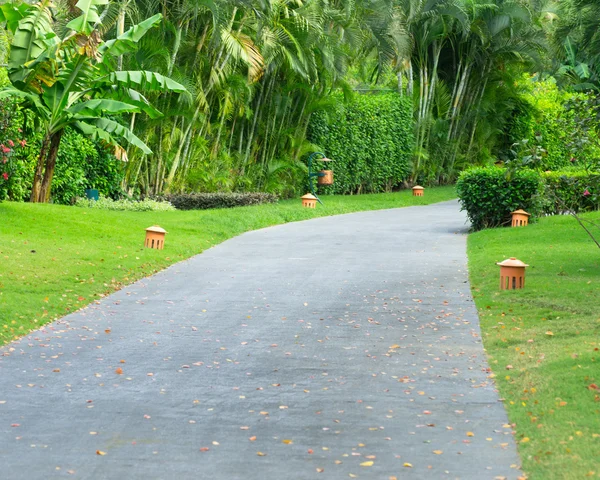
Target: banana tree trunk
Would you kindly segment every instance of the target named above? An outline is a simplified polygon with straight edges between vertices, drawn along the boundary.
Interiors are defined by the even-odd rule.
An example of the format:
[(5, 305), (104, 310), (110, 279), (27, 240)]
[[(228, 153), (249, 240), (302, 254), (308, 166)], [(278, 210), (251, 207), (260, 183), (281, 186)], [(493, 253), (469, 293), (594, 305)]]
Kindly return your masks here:
[(51, 134), (47, 134), (43, 142), (42, 147), (36, 168), (30, 201), (34, 203), (46, 203), (50, 201), (51, 186), (57, 159), (58, 150), (63, 132), (63, 130)]
[(46, 134), (43, 140), (34, 175), (33, 180), (32, 190), (30, 198), (30, 202), (38, 202), (44, 172), (44, 168), (48, 149), (50, 145), (50, 140), (51, 138), (49, 134)]

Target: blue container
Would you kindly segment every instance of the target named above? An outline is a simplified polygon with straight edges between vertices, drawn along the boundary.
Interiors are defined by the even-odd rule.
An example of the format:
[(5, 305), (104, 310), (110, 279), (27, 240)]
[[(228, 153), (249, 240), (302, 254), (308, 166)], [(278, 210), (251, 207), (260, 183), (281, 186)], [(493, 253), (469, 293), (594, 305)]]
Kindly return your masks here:
[(97, 189), (86, 189), (85, 192), (86, 198), (96, 201), (99, 199), (99, 193)]

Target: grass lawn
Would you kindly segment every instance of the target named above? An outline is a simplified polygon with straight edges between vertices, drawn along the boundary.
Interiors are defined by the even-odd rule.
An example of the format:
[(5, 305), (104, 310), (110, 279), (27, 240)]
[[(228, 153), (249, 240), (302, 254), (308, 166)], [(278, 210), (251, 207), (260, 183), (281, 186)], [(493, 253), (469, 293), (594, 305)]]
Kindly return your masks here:
[[(481, 319), (484, 344), (511, 422), (516, 424), (517, 439), (524, 469), (532, 480), (600, 478), (600, 251), (571, 216), (543, 218), (536, 224), (523, 228), (504, 228), (487, 230), (470, 235), (468, 244), (471, 284)], [(525, 290), (499, 292), (499, 267), (494, 264), (512, 255), (531, 265), (527, 270)], [(591, 220), (600, 221), (600, 211), (586, 216)]]
[[(350, 212), (429, 204), (455, 198), (454, 187), (427, 188), (425, 197), (413, 197), (409, 190), (396, 193), (353, 196), (323, 196), (324, 205), (317, 205), (316, 210), (303, 208), (299, 199), (282, 201), (277, 204), (208, 211), (144, 212), (117, 212), (56, 205), (0, 202), (0, 345), (84, 306), (128, 284), (244, 232), (282, 223)], [(157, 224), (168, 231), (164, 250), (143, 249), (145, 228)]]

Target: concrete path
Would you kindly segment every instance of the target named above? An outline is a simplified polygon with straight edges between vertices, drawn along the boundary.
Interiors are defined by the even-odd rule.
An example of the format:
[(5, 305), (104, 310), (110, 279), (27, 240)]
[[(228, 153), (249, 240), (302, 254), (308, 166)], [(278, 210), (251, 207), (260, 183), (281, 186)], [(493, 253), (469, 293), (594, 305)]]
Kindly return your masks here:
[(351, 214), (284, 225), (244, 234), (140, 282), (0, 350), (0, 478), (6, 480), (67, 478), (88, 479), (228, 479), (474, 479), (517, 478), (520, 463), (503, 406), (488, 375), (476, 313), (468, 287), (465, 248), (465, 219), (454, 201), (430, 206)]

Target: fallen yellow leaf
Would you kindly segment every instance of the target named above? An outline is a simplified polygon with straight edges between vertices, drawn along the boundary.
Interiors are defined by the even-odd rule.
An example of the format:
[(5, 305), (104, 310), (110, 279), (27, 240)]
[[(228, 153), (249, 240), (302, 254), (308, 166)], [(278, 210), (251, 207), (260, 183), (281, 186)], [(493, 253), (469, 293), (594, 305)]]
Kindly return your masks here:
[(407, 462), (406, 462), (402, 465), (405, 467), (412, 468), (413, 466), (413, 465)]
[(474, 435), (474, 433), (469, 431), (468, 433), (467, 431), (466, 435), (469, 437), (473, 437)]
[(553, 332), (552, 331), (548, 331), (544, 333), (546, 333), (546, 335), (553, 336)]
[(289, 439), (284, 439), (283, 441), (282, 439), (282, 443), (283, 443), (287, 445), (294, 443), (293, 442), (293, 441)]
[(390, 345), (389, 349), (395, 349), (400, 348), (400, 345), (395, 344), (391, 346)]
[(521, 443), (526, 443), (530, 441), (531, 440), (527, 437), (524, 437), (521, 441)]
[(439, 455), (443, 453), (443, 451), (441, 450), (434, 450), (433, 453), (437, 455)]
[(102, 456), (106, 455), (106, 452), (99, 450), (97, 450), (96, 453), (97, 455), (101, 455)]
[(369, 467), (373, 465), (375, 463), (372, 461), (368, 461), (360, 463), (360, 466), (367, 467)]
[(266, 456), (266, 454), (262, 452), (259, 451), (258, 453), (257, 451), (257, 455), (260, 456)]

